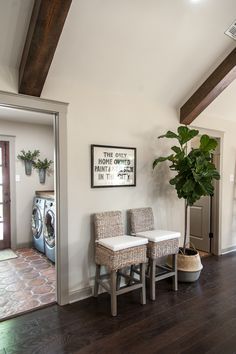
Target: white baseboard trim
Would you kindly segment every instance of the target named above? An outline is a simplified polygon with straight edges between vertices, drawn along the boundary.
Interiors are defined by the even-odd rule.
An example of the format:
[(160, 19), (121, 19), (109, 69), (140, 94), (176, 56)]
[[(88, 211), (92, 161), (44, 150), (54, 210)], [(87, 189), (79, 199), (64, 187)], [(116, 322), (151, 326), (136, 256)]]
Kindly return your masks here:
[[(79, 301), (93, 296), (94, 286), (91, 286), (81, 289), (70, 292), (69, 297), (69, 303), (73, 303)], [(99, 294), (106, 292), (106, 290), (100, 286), (99, 289)]]
[[(93, 296), (94, 286), (94, 277), (92, 277), (89, 283), (92, 285), (80, 289), (69, 292), (69, 303), (73, 303), (90, 297)], [(107, 291), (101, 286), (99, 286), (99, 294), (105, 293)], [(125, 279), (121, 279), (121, 286), (125, 285)]]
[(69, 303), (73, 303), (87, 298), (92, 296), (93, 292), (93, 288), (94, 287), (90, 286), (82, 289), (76, 290), (69, 293)]
[(31, 242), (25, 242), (23, 243), (17, 243), (15, 249), (15, 250), (25, 248), (31, 248), (33, 247), (33, 243)]
[(229, 247), (221, 250), (221, 253), (222, 255), (227, 254), (232, 252), (236, 252), (236, 246), (231, 246), (233, 247)]
[[(93, 276), (90, 280), (90, 286), (85, 287), (81, 289), (75, 290), (71, 292), (69, 292), (69, 303), (73, 303), (90, 297), (93, 296), (94, 288), (94, 278)], [(101, 294), (106, 292), (106, 290), (101, 286), (99, 286), (99, 290), (98, 294)], [(123, 280), (121, 280), (121, 286), (124, 285), (123, 282)]]

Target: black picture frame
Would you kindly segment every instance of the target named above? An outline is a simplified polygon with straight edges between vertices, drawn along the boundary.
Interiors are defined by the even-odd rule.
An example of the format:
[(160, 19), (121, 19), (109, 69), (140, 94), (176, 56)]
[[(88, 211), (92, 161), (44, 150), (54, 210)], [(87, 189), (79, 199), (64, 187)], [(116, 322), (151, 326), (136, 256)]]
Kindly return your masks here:
[(136, 148), (132, 147), (127, 147), (107, 145), (103, 145), (91, 144), (91, 188), (100, 188), (123, 187), (136, 187), (136, 158), (137, 153)]

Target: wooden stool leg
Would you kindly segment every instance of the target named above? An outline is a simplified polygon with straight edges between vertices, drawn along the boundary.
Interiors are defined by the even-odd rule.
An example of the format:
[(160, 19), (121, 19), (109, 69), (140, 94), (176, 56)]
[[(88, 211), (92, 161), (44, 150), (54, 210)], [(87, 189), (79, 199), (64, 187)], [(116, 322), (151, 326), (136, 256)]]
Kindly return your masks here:
[(133, 281), (134, 273), (134, 265), (131, 265), (130, 268), (130, 279), (128, 283), (128, 285), (132, 285)]
[(150, 277), (150, 265), (151, 259), (148, 259), (148, 262), (146, 274)]
[(98, 281), (100, 277), (100, 273), (101, 265), (96, 264), (96, 271), (95, 278), (94, 293), (94, 297), (97, 297), (98, 295), (99, 286), (99, 282)]
[(117, 277), (117, 272), (114, 270), (112, 270), (111, 273), (110, 283), (111, 293), (111, 310), (112, 316), (116, 316), (117, 314), (117, 297), (116, 293)]
[(144, 305), (146, 304), (146, 282), (145, 269), (145, 265), (146, 267), (145, 263), (141, 263), (143, 264), (140, 264), (140, 282), (142, 283), (141, 294), (141, 304)]
[(150, 272), (150, 296), (151, 300), (155, 301), (156, 296), (155, 295), (155, 283), (156, 267), (156, 261), (155, 259), (151, 259)]
[(173, 290), (176, 291), (178, 290), (178, 283), (177, 268), (177, 254), (173, 254), (172, 257), (172, 266), (173, 270), (175, 273), (175, 275), (173, 277)]
[(117, 274), (116, 287), (117, 292), (120, 288), (121, 278), (121, 274), (120, 276), (119, 271), (117, 271)]

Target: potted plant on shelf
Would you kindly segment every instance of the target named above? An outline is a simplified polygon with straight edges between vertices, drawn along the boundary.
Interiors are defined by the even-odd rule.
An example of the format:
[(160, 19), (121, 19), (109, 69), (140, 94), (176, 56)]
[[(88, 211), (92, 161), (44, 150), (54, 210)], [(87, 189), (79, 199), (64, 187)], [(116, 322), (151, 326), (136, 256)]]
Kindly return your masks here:
[(153, 169), (161, 162), (168, 161), (171, 163), (169, 167), (171, 171), (175, 171), (176, 175), (168, 182), (175, 187), (178, 197), (185, 199), (185, 226), (183, 247), (180, 248), (178, 256), (178, 272), (179, 280), (188, 282), (195, 281), (199, 278), (202, 266), (199, 254), (195, 249), (187, 248), (188, 213), (188, 208), (203, 196), (212, 196), (214, 193), (213, 181), (221, 178), (212, 161), (212, 154), (217, 146), (217, 141), (207, 135), (202, 135), (200, 139), (200, 143), (198, 148), (194, 148), (188, 149), (187, 144), (189, 142), (195, 137), (199, 135), (199, 131), (194, 129), (190, 129), (186, 126), (179, 126), (176, 134), (175, 132), (169, 131), (164, 135), (158, 137), (161, 138), (167, 138), (177, 140), (179, 146), (175, 145), (171, 147), (172, 153), (166, 157), (160, 157), (154, 160), (153, 165)]
[(32, 171), (32, 167), (34, 162), (38, 156), (39, 156), (40, 152), (39, 150), (34, 150), (32, 153), (29, 149), (27, 153), (25, 150), (21, 150), (21, 154), (18, 154), (17, 158), (20, 160), (24, 161), (25, 167), (25, 174), (27, 175), (31, 175)]
[(33, 167), (38, 170), (39, 174), (39, 179), (40, 183), (45, 184), (46, 172), (50, 167), (53, 162), (52, 160), (49, 160), (46, 158), (43, 160), (38, 159), (35, 163), (34, 161)]

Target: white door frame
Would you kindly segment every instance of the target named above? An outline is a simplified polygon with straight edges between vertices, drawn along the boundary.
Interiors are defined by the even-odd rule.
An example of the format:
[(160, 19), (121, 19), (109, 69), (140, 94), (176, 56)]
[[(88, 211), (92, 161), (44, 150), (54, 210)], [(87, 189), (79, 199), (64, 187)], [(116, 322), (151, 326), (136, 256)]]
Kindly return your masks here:
[[(219, 181), (219, 206), (218, 204), (219, 212), (218, 233), (217, 238), (213, 240), (212, 250), (213, 254), (217, 255), (221, 255), (222, 253), (222, 201), (222, 191), (223, 177), (222, 179), (223, 173), (223, 150), (224, 136), (224, 132), (222, 131), (205, 128), (199, 127), (194, 125), (190, 125), (190, 127), (199, 130), (199, 135), (207, 134), (212, 137), (221, 139), (220, 140), (220, 168), (219, 172), (221, 177)], [(188, 217), (190, 218), (190, 214)]]
[(21, 95), (0, 91), (0, 106), (33, 111), (52, 114), (55, 116), (55, 152), (56, 166), (55, 170), (56, 180), (56, 197), (57, 231), (56, 264), (57, 288), (57, 301), (59, 305), (64, 305), (69, 303), (68, 269), (68, 219), (67, 196), (67, 130), (66, 117), (68, 104), (61, 102), (43, 99), (36, 97)]
[(16, 244), (17, 240), (16, 235), (16, 193), (15, 172), (15, 136), (9, 135), (0, 134), (0, 141), (8, 141), (9, 143), (9, 151), (10, 173), (10, 201), (11, 199), (10, 208), (10, 223), (11, 243), (11, 247), (13, 250), (16, 249)]

